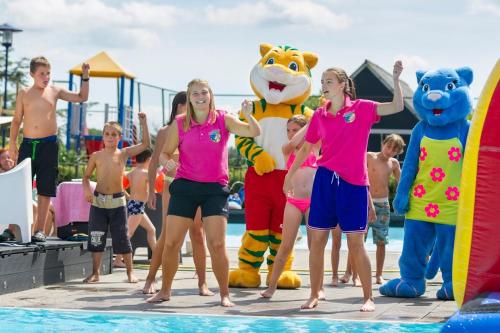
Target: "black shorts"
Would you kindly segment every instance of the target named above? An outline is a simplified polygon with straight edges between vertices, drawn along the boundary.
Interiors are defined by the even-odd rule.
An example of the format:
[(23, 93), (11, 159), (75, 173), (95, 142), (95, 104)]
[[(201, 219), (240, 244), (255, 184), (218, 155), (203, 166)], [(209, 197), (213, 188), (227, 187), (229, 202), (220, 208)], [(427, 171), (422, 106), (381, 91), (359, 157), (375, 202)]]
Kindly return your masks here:
[(109, 227), (111, 234), (113, 250), (114, 254), (125, 254), (132, 253), (132, 249), (130, 241), (128, 237), (127, 216), (126, 201), (123, 193), (105, 195), (94, 193), (93, 202), (90, 209), (89, 218), (89, 225), (88, 250), (91, 252), (103, 252), (106, 246), (107, 232)]
[(27, 158), (31, 158), (32, 178), (36, 175), (37, 193), (44, 196), (55, 198), (58, 178), (58, 147), (57, 136), (50, 136), (50, 137), (34, 139), (24, 138), (21, 144), (17, 164)]
[(228, 217), (228, 206), (227, 199), (229, 195), (229, 188), (218, 183), (205, 183), (193, 181), (185, 179), (176, 179), (169, 185), (169, 191), (171, 195), (168, 210), (168, 215), (174, 215), (194, 219), (198, 207), (201, 207), (202, 217), (215, 216), (223, 216)]

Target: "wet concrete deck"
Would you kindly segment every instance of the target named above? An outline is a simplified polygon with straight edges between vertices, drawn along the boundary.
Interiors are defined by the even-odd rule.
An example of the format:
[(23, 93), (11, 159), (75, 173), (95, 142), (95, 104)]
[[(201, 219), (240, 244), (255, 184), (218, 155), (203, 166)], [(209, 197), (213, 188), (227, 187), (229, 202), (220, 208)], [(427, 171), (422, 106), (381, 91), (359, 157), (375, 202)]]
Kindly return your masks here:
[[(455, 302), (436, 300), (435, 294), (440, 285), (440, 279), (435, 279), (429, 283), (425, 295), (417, 299), (409, 299), (384, 297), (379, 294), (377, 285), (373, 285), (376, 308), (374, 313), (363, 313), (359, 311), (362, 300), (362, 289), (348, 284), (342, 284), (338, 287), (328, 286), (331, 279), (330, 252), (325, 253), (325, 286), (326, 300), (321, 302), (317, 308), (310, 310), (300, 310), (300, 306), (309, 297), (308, 252), (303, 250), (297, 251), (294, 267), (302, 277), (303, 287), (297, 290), (278, 290), (270, 301), (259, 297), (259, 293), (264, 287), (253, 289), (232, 288), (230, 291), (235, 307), (225, 308), (219, 306), (219, 296), (204, 297), (198, 296), (197, 279), (194, 275), (192, 257), (185, 257), (173, 283), (173, 293), (170, 301), (159, 304), (149, 304), (145, 302), (146, 297), (141, 291), (147, 272), (147, 265), (137, 264), (135, 273), (142, 281), (138, 284), (129, 284), (125, 282), (126, 276), (124, 269), (115, 269), (112, 275), (102, 276), (99, 284), (84, 284), (79, 280), (3, 295), (0, 302), (2, 307), (20, 307), (87, 310), (96, 311), (139, 311), (165, 313), (180, 313), (226, 315), (276, 316), (360, 320), (376, 320), (422, 322), (443, 322), (457, 310)], [(397, 261), (400, 254), (387, 252), (384, 276), (386, 279), (399, 276)], [(214, 276), (210, 271), (207, 275), (208, 286), (217, 293), (217, 285)], [(237, 266), (237, 249), (228, 249), (232, 268)], [(346, 255), (342, 250), (340, 266), (341, 273), (345, 267)], [(146, 259), (145, 251), (141, 251), (134, 258), (138, 261)], [(369, 253), (372, 261), (372, 270), (375, 262), (374, 253)], [(207, 257), (207, 267), (211, 262)], [(261, 280), (265, 282), (265, 272)]]

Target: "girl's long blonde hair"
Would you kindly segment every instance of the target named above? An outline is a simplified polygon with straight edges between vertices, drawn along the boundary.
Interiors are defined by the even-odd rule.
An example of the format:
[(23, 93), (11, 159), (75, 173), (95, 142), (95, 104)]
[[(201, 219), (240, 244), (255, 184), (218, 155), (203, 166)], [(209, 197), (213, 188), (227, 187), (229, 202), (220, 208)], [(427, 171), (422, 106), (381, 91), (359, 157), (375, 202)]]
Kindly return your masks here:
[(215, 122), (216, 117), (215, 113), (215, 109), (214, 96), (212, 90), (209, 85), (208, 81), (201, 79), (193, 79), (188, 83), (187, 92), (187, 110), (186, 115), (183, 126), (184, 131), (186, 131), (190, 128), (192, 115), (194, 113), (192, 104), (191, 103), (190, 98), (193, 88), (193, 86), (197, 84), (206, 86), (208, 88), (210, 95), (209, 116), (208, 120), (211, 124)]

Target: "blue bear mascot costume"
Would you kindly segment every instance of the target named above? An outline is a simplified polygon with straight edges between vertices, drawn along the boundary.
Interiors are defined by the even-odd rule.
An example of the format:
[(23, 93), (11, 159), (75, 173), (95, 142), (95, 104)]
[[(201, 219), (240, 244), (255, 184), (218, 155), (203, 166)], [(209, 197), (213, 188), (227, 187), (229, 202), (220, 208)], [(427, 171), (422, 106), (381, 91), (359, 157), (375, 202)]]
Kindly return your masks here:
[(403, 249), (399, 262), (401, 278), (391, 280), (380, 287), (380, 293), (386, 296), (415, 298), (424, 294), (426, 287), (426, 275), (427, 259), (432, 250), (432, 257), (442, 271), (443, 284), (436, 294), (437, 298), (445, 300), (453, 300), (452, 279), (452, 261), (460, 188), (460, 177), (467, 136), (470, 124), (466, 117), (472, 111), (472, 102), (468, 90), (473, 78), (472, 70), (467, 67), (457, 69), (440, 69), (435, 71), (417, 72), (418, 87), (413, 96), (414, 107), (421, 119), (413, 129), (403, 168), (402, 174), (393, 205), (396, 212), (405, 214), (404, 237)]

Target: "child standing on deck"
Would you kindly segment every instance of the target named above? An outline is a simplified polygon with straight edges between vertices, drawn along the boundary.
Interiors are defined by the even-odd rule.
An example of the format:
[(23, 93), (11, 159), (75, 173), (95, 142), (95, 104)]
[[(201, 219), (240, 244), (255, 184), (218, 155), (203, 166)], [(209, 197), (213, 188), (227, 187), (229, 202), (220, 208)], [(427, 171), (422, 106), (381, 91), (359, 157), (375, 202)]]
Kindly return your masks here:
[(391, 134), (384, 139), (381, 152), (367, 152), (367, 161), (368, 175), (370, 184), (369, 188), (373, 206), (369, 213), (374, 215), (372, 219), (376, 222), (370, 224), (372, 228), (373, 242), (377, 246), (376, 253), (376, 284), (383, 284), (382, 272), (385, 259), (385, 246), (388, 242), (388, 235), (390, 218), (389, 191), (389, 181), (392, 174), (398, 184), (401, 171), (399, 161), (393, 157), (400, 154), (404, 151), (405, 143), (401, 136), (395, 134)]
[[(142, 128), (142, 143), (122, 149), (117, 148), (122, 134), (122, 127), (116, 122), (109, 122), (104, 125), (103, 136), (104, 149), (93, 153), (89, 159), (82, 181), (86, 200), (91, 204), (89, 216), (89, 227), (88, 250), (92, 252), (93, 264), (93, 272), (82, 282), (87, 283), (94, 283), (99, 281), (100, 269), (102, 255), (106, 245), (108, 226), (110, 229), (114, 254), (122, 254), (126, 266), (129, 283), (135, 283), (139, 280), (133, 275), (132, 266), (132, 249), (127, 230), (127, 219), (126, 202), (123, 187), (122, 177), (128, 158), (136, 155), (149, 147), (150, 143), (149, 133), (145, 113), (138, 113), (139, 118)], [(97, 181), (94, 193), (91, 192), (90, 179), (95, 169)]]
[[(154, 251), (156, 244), (156, 229), (151, 221), (145, 212), (145, 207), (149, 193), (148, 168), (151, 160), (152, 150), (149, 148), (135, 156), (137, 165), (123, 177), (125, 177), (130, 188), (130, 195), (128, 195), (127, 214), (128, 212), (128, 237), (131, 239), (139, 225), (145, 229), (147, 236), (147, 241), (151, 250)], [(125, 266), (121, 255), (117, 255), (113, 263), (113, 267), (124, 268)]]
[[(271, 279), (268, 288), (259, 294), (265, 298), (271, 298), (277, 287), (278, 280), (284, 268), (286, 262), (292, 251), (302, 219), (305, 217), (307, 222), (309, 214), (310, 199), (314, 176), (318, 167), (317, 162), (319, 149), (314, 148), (295, 175), (292, 181), (294, 189), (294, 196), (288, 195), (285, 207), (284, 214), (282, 242), (275, 258)], [(307, 121), (305, 117), (301, 115), (296, 115), (289, 119), (287, 123), (287, 134), (289, 142), (282, 147), (283, 152), (288, 168), (292, 165), (298, 151), (304, 142), (304, 138), (307, 128)]]
[(353, 82), (341, 68), (328, 68), (322, 75), (322, 93), (329, 102), (314, 113), (305, 137), (305, 142), (297, 154), (294, 162), (285, 177), (284, 190), (286, 195), (293, 194), (294, 187), (292, 181), (296, 172), (308, 157), (314, 145), (321, 140), (322, 157), (318, 162), (319, 166), (315, 176), (312, 192), (310, 214), (308, 224), (310, 240), (310, 251), (309, 262), (311, 286), (311, 292), (309, 300), (301, 306), (305, 309), (311, 309), (318, 305), (323, 278), (324, 252), (330, 231), (338, 226), (347, 234), (348, 247), (351, 252), (363, 286), (364, 301), (360, 311), (374, 311), (375, 308), (372, 295), (371, 272), (370, 262), (364, 246), (364, 234), (367, 228), (369, 195), (366, 159), (367, 144), (371, 126), (379, 120), (381, 116), (397, 113), (404, 109), (403, 99), (399, 79), (402, 69), (402, 61), (396, 61), (393, 71), (394, 93), (393, 101), (389, 103), (379, 103), (367, 100), (355, 100), (355, 90)]
[[(49, 209), (50, 197), (55, 197), (58, 178), (58, 153), (56, 107), (58, 99), (75, 103), (84, 102), (88, 99), (89, 87), (89, 72), (90, 68), (88, 64), (82, 64), (82, 75), (81, 90), (77, 93), (68, 91), (63, 88), (49, 85), (51, 74), (51, 65), (45, 57), (40, 56), (32, 59), (30, 63), (30, 74), (34, 81), (33, 86), (21, 89), (18, 94), (16, 102), (16, 108), (10, 131), (10, 141), (9, 156), (18, 163), (27, 158), (31, 158), (32, 179), (36, 174), (38, 199), (38, 208), (32, 241), (37, 242), (44, 242), (46, 237), (43, 231)], [(23, 140), (18, 152), (17, 139), (20, 127), (23, 122)]]

